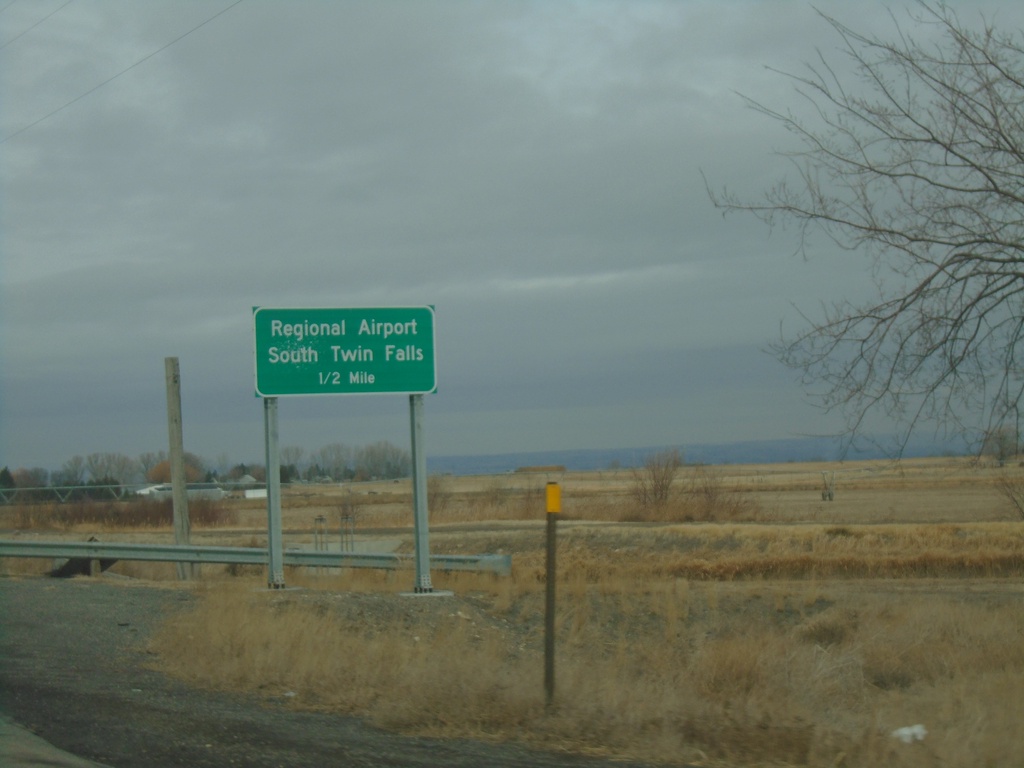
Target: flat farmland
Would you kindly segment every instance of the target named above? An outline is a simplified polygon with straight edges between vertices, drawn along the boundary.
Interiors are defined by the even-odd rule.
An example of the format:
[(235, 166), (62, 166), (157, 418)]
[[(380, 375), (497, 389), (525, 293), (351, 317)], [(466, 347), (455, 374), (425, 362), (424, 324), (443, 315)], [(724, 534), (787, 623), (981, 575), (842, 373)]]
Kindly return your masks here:
[[(997, 485), (1000, 478), (1024, 470), (1018, 467), (1001, 468), (967, 459), (951, 458), (872, 462), (681, 467), (673, 483), (673, 496), (662, 511), (667, 522), (685, 522), (688, 515), (679, 501), (700, 492), (693, 484), (710, 477), (714, 491), (751, 502), (752, 509), (742, 517), (748, 522), (815, 523), (907, 523), (1012, 521), (1019, 518)], [(492, 519), (544, 519), (544, 488), (547, 482), (558, 482), (563, 489), (563, 519), (602, 520), (628, 517), (636, 479), (634, 470), (620, 469), (588, 472), (539, 471), (463, 477), (432, 475), (429, 486), (432, 525), (469, 519), (485, 522)], [(411, 482), (405, 480), (359, 483), (336, 486), (293, 486), (284, 491), (285, 525), (322, 515), (353, 515), (368, 522), (391, 521), (400, 523), (403, 515), (411, 520)], [(266, 524), (262, 506), (248, 502), (249, 513), (243, 518), (254, 527)], [(823, 472), (834, 477), (834, 500), (825, 502), (821, 496), (825, 481)]]
[[(679, 466), (666, 498), (654, 504), (637, 492), (646, 470), (562, 472), (552, 468), (490, 476), (429, 478), (431, 551), (442, 553), (510, 553), (512, 575), (433, 572), (433, 587), (449, 597), (408, 598), (413, 572), (298, 568), (285, 574), (292, 591), (266, 593), (262, 569), (204, 566), (198, 582), (173, 588), (192, 590), (197, 599), (164, 623), (149, 645), (157, 669), (198, 688), (255, 693), (289, 708), (352, 715), (403, 734), (519, 742), (543, 749), (671, 765), (738, 766), (998, 766), (1018, 764), (1024, 725), (1024, 525), (1008, 494), (1021, 486), (1024, 470), (1017, 462), (1001, 467), (960, 457), (900, 461), (699, 467)], [(290, 486), (283, 495), (285, 547), (413, 551), (411, 484), (405, 480), (326, 486)], [(130, 510), (99, 524), (43, 508), (0, 510), (0, 528), (24, 537), (171, 540), (169, 527), (130, 525)], [(553, 707), (546, 707), (541, 683), (545, 581), (545, 484), (561, 484), (564, 510), (558, 517), (557, 692)], [(209, 525), (193, 526), (193, 541), (259, 546), (267, 541), (264, 501), (228, 499)], [(122, 563), (111, 570), (125, 579), (174, 582), (172, 565)], [(9, 573), (29, 573), (32, 566), (9, 559), (0, 564)], [(834, 499), (821, 494), (834, 478)]]

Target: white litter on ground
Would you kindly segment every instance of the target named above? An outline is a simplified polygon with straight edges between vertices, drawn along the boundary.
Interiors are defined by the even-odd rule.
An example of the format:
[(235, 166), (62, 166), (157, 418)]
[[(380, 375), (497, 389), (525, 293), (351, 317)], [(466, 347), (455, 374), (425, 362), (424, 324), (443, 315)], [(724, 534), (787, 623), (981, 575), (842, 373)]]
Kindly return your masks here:
[(928, 733), (924, 725), (917, 724), (916, 725), (904, 727), (894, 730), (891, 735), (896, 738), (907, 744), (917, 741), (922, 741)]

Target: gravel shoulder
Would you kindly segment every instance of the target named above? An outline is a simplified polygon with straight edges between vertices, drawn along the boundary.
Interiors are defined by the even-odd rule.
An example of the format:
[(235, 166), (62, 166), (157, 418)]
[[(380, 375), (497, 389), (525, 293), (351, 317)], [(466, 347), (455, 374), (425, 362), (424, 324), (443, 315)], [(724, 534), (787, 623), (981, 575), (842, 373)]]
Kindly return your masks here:
[(116, 768), (148, 768), (246, 766), (260, 767), (387, 766), (624, 766), (619, 762), (539, 752), (516, 746), (405, 737), (380, 731), (355, 718), (295, 711), (252, 697), (194, 690), (147, 667), (146, 639), (159, 623), (195, 600), (189, 587), (97, 578), (56, 579), (0, 576), (0, 718), (7, 721), (3, 733), (24, 735), (22, 728), (73, 756)]
[(80, 758), (60, 750), (34, 734), (0, 715), (0, 764), (9, 768), (96, 768), (106, 768), (97, 763)]

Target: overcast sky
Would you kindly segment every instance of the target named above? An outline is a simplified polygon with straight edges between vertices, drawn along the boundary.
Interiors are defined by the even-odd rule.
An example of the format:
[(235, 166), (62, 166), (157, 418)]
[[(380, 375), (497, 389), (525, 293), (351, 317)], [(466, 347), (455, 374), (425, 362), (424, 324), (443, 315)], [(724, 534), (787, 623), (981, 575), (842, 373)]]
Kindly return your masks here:
[[(745, 107), (737, 91), (776, 106), (798, 105), (790, 83), (768, 68), (796, 71), (819, 49), (842, 69), (834, 33), (807, 2), (792, 0), (678, 0), (674, 2), (301, 1), (15, 0), (0, 8), (0, 245), (0, 466), (57, 468), (75, 454), (167, 450), (165, 357), (180, 358), (186, 449), (212, 460), (263, 460), (263, 407), (254, 394), (253, 307), (436, 306), (438, 392), (424, 399), (427, 454), (475, 454), (554, 449), (635, 447), (780, 438), (834, 431), (840, 424), (812, 406), (790, 372), (762, 350), (784, 329), (800, 328), (798, 307), (813, 314), (821, 302), (861, 295), (870, 287), (866, 263), (824, 247), (807, 262), (795, 255), (792, 235), (739, 216), (723, 219), (707, 199), (703, 178), (753, 196), (787, 171), (775, 151), (793, 146), (779, 127)], [(280, 442), (313, 450), (329, 443), (408, 442), (408, 398), (382, 395), (280, 398)], [(814, 3), (859, 30), (882, 33), (908, 18), (904, 3)], [(997, 3), (952, 2), (969, 21), (982, 9), (1020, 27), (1020, 2)]]

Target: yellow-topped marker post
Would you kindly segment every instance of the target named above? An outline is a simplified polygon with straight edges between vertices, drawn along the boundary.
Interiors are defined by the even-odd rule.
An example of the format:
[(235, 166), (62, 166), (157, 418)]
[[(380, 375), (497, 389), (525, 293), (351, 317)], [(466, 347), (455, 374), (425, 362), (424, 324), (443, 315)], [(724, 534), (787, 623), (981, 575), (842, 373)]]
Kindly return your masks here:
[(546, 590), (545, 629), (545, 672), (544, 677), (545, 685), (546, 705), (550, 708), (553, 702), (555, 685), (554, 656), (556, 561), (556, 550), (557, 514), (561, 512), (561, 488), (557, 482), (548, 482), (546, 486), (547, 538)]
[(561, 513), (561, 490), (560, 485), (556, 482), (552, 481), (547, 483), (546, 488), (546, 511), (551, 514)]

